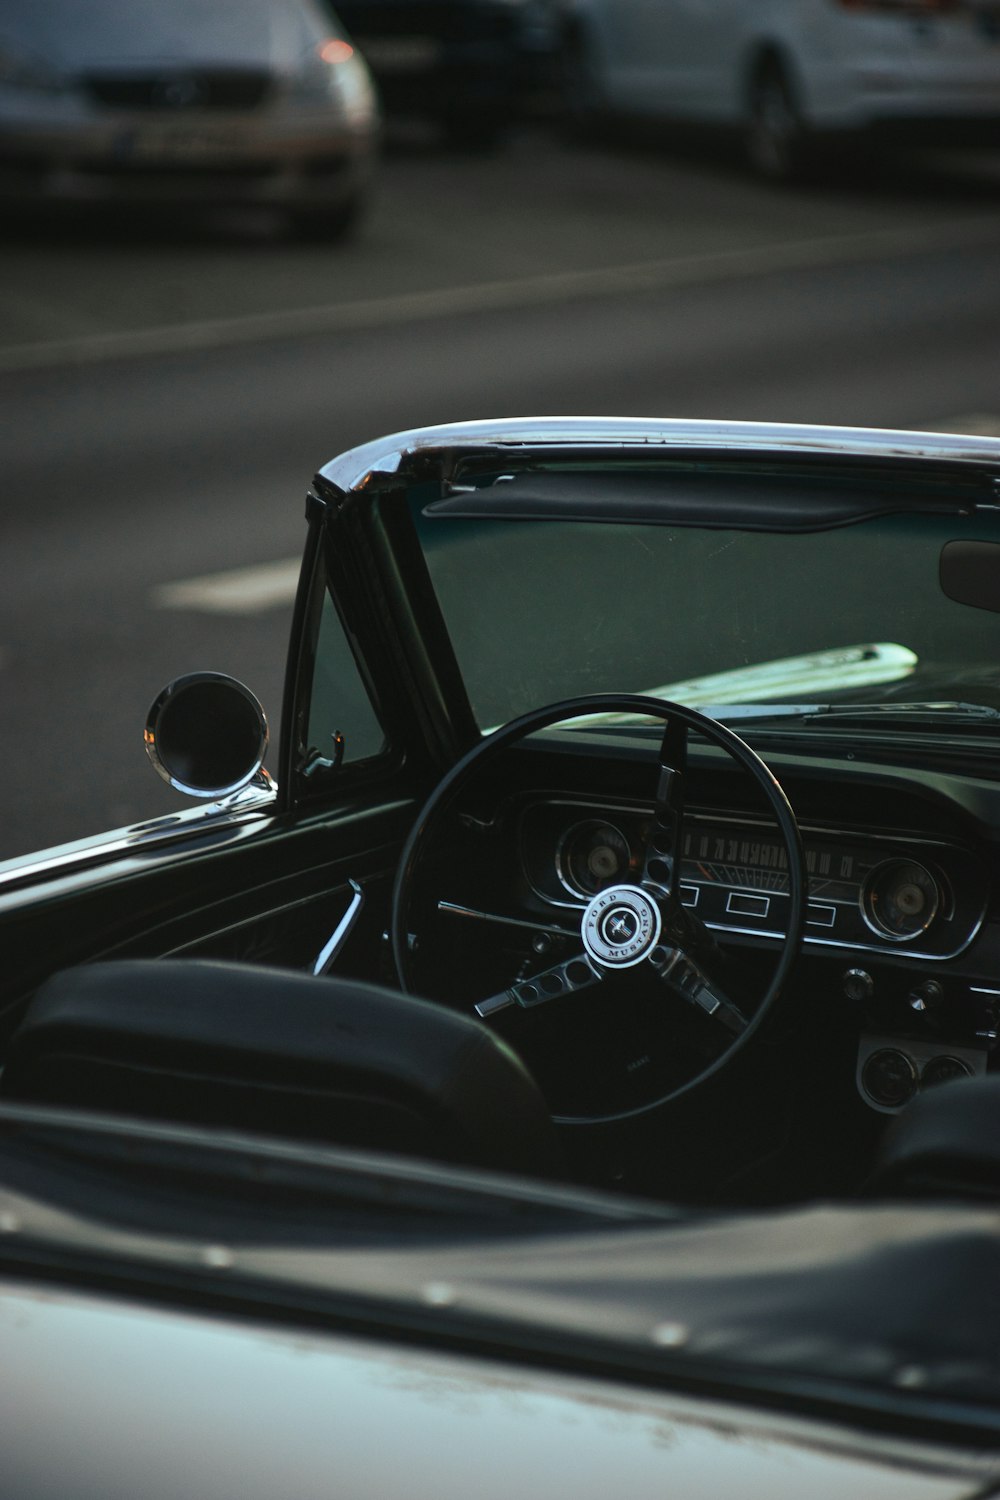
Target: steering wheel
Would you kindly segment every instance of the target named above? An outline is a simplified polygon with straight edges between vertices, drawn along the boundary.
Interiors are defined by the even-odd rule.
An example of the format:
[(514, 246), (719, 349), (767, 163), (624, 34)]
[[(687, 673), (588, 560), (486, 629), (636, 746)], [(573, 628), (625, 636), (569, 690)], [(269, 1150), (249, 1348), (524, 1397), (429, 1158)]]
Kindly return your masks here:
[[(615, 883), (600, 890), (587, 904), (580, 920), (580, 952), (469, 1006), (472, 1013), (485, 1021), (515, 1007), (528, 1010), (616, 981), (633, 984), (654, 974), (656, 981), (710, 1020), (718, 1030), (722, 1050), (690, 1078), (638, 1106), (600, 1114), (553, 1116), (559, 1123), (580, 1124), (622, 1119), (657, 1108), (702, 1084), (730, 1062), (756, 1032), (781, 995), (801, 944), (807, 892), (801, 836), (791, 805), (776, 778), (756, 753), (728, 727), (684, 705), (639, 695), (595, 695), (563, 701), (520, 716), (485, 737), (446, 773), (417, 816), (401, 855), (393, 891), (391, 925), (392, 949), (401, 988), (411, 990), (411, 933), (408, 919), (417, 871), (440, 818), (472, 776), (511, 745), (537, 731), (583, 716), (643, 716), (663, 721), (650, 826), (643, 851), (641, 876), (636, 883)], [(722, 976), (722, 956), (708, 930), (679, 900), (687, 739), (692, 730), (726, 751), (753, 777), (767, 799), (784, 843), (787, 862), (788, 908), (781, 950), (767, 986), (757, 1006), (749, 1007)]]

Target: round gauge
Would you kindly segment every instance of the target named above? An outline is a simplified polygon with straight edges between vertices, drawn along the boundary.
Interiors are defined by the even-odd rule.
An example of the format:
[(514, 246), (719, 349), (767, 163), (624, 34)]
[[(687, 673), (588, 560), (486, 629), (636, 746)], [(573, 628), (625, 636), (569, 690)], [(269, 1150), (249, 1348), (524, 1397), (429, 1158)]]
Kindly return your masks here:
[(887, 861), (874, 869), (868, 878), (862, 892), (862, 909), (865, 919), (874, 930), (897, 941), (903, 941), (914, 937), (926, 930), (934, 919), (940, 907), (941, 895), (937, 881), (927, 868), (915, 861), (900, 858)]
[(941, 1055), (932, 1059), (925, 1065), (921, 1078), (921, 1086), (926, 1088), (965, 1077), (973, 1076), (973, 1069), (965, 1060), (949, 1055)]
[(917, 1074), (915, 1066), (909, 1056), (896, 1048), (880, 1048), (867, 1058), (862, 1073), (862, 1088), (871, 1101), (882, 1108), (895, 1109), (906, 1103), (915, 1093), (917, 1086)]
[(560, 841), (556, 857), (558, 877), (565, 888), (576, 896), (591, 897), (607, 887), (628, 877), (631, 855), (628, 843), (622, 833), (612, 825), (599, 821), (588, 821), (571, 827)]

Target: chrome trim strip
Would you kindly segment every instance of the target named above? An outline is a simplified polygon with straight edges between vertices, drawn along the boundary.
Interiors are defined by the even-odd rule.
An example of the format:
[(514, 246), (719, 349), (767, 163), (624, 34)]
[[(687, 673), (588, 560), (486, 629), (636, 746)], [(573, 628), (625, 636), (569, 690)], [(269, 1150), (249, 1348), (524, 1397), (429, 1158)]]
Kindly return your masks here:
[[(804, 934), (802, 944), (824, 948), (873, 954), (883, 957), (887, 956), (887, 949), (870, 943), (854, 942)], [(982, 926), (981, 921), (965, 941), (949, 952), (933, 953), (915, 949), (891, 949), (891, 956), (917, 959), (933, 963), (945, 962), (957, 957), (967, 950)], [(735, 935), (777, 940), (785, 937), (784, 929), (768, 929), (739, 927), (715, 922), (705, 922), (705, 926), (724, 935)]]
[[(560, 927), (543, 921), (532, 921), (488, 912), (441, 899), (437, 903), (438, 911), (445, 914), (460, 916), (481, 921), (525, 929), (535, 933), (547, 933), (562, 937), (574, 938), (579, 937), (579, 931)], [(582, 905), (578, 909), (581, 913), (584, 909)]]
[(807, 908), (806, 924), (833, 928), (835, 924), (837, 915), (837, 908), (835, 904), (824, 902), (808, 901)]
[(649, 451), (653, 447), (676, 450), (709, 448), (737, 452), (855, 456), (902, 459), (916, 462), (948, 462), (1000, 467), (1000, 443), (995, 438), (886, 429), (824, 426), (800, 424), (601, 417), (544, 417), (482, 420), (406, 430), (360, 446), (332, 459), (319, 471), (321, 478), (344, 492), (363, 490), (375, 475), (403, 475), (416, 459), (442, 453), (530, 446), (624, 448)]
[(27, 889), (38, 878), (61, 870), (69, 873), (79, 866), (108, 863), (112, 858), (143, 853), (197, 836), (203, 824), (209, 824), (213, 830), (230, 825), (234, 830), (274, 808), (277, 802), (277, 788), (273, 783), (269, 789), (249, 787), (223, 802), (185, 809), (159, 818), (13, 858), (0, 865), (0, 895), (5, 886), (16, 887), (23, 884)]
[(757, 892), (735, 889), (729, 891), (727, 898), (726, 911), (734, 915), (753, 916), (764, 918), (768, 917), (770, 906), (770, 897)]
[(329, 971), (356, 922), (364, 902), (364, 893), (359, 883), (351, 878), (348, 883), (353, 893), (352, 898), (345, 912), (330, 938), (316, 959), (313, 969), (313, 976), (321, 976)]

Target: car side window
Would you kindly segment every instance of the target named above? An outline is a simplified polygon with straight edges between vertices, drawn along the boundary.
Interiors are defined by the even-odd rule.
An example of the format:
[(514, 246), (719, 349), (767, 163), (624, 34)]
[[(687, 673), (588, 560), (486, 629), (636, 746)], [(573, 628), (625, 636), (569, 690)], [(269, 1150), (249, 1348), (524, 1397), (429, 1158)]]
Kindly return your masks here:
[(340, 754), (345, 764), (373, 757), (385, 750), (386, 737), (364, 685), (334, 603), (328, 592), (323, 599), (318, 632), (315, 665), (310, 696), (307, 726), (307, 745), (317, 756), (327, 760), (336, 760)]

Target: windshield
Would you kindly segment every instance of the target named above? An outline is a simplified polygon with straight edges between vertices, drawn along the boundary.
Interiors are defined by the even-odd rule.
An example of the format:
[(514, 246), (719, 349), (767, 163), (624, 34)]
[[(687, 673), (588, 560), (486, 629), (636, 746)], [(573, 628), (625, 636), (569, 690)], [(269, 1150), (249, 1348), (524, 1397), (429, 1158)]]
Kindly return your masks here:
[(938, 579), (942, 549), (958, 536), (1000, 542), (1000, 525), (984, 517), (890, 515), (829, 530), (793, 534), (666, 525), (418, 518), (431, 574), (478, 722), (485, 730), (545, 702), (598, 692), (652, 693), (700, 707), (772, 702), (815, 704), (956, 699), (1000, 706), (1000, 614), (955, 602), (944, 594)]

